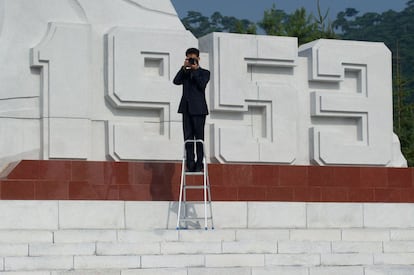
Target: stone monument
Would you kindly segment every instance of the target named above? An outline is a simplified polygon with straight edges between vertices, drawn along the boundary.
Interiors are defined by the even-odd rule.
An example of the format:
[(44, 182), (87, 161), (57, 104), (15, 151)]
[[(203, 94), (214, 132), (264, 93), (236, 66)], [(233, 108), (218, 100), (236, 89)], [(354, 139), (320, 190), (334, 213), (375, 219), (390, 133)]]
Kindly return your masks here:
[(185, 30), (169, 0), (0, 0), (0, 166), (23, 159), (67, 159), (133, 161), (176, 161), (181, 159), (183, 147), (181, 117), (177, 112), (182, 89), (172, 84), (172, 80), (183, 61), (187, 47), (199, 47), (202, 52), (201, 66), (211, 70), (211, 80), (207, 89), (207, 97), (210, 110), (206, 127), (207, 156), (211, 162), (230, 163), (267, 163), (301, 165), (366, 165), (400, 167), (406, 166), (406, 162), (400, 151), (398, 137), (393, 133), (391, 53), (383, 43), (330, 40), (319, 40), (297, 47), (297, 38), (220, 33), (213, 33), (197, 40), (191, 33)]

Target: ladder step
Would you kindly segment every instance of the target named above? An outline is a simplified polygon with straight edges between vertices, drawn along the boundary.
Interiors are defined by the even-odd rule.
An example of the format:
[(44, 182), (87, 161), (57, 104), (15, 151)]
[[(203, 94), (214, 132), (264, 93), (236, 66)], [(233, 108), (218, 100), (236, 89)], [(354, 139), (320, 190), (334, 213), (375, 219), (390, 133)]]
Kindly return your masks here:
[[(180, 218), (180, 221), (189, 221), (198, 220), (202, 220), (206, 219), (203, 217), (199, 217), (201, 218)], [(207, 217), (207, 221), (208, 220), (212, 219), (212, 217)]]
[[(187, 204), (186, 203), (194, 205), (200, 205), (206, 203), (203, 201), (182, 201), (183, 204)], [(212, 202), (208, 200), (206, 202), (207, 204), (211, 204)]]
[(186, 189), (208, 189), (211, 187), (209, 186), (205, 186), (207, 187), (201, 186), (192, 186), (194, 185), (187, 186), (187, 185), (183, 187)]
[(184, 172), (185, 175), (204, 175), (204, 172)]

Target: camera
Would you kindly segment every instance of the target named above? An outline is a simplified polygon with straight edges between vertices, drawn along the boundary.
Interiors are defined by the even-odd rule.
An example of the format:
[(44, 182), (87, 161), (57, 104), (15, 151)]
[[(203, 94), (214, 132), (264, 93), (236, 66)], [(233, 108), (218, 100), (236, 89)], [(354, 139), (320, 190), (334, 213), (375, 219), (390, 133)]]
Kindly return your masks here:
[(189, 64), (194, 65), (198, 64), (198, 60), (195, 58), (189, 58), (188, 60)]

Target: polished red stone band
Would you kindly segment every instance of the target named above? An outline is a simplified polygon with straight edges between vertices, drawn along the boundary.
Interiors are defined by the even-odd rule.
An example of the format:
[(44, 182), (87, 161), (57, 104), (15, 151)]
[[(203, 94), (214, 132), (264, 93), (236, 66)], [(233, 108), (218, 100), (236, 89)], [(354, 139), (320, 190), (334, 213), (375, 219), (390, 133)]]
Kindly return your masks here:
[[(213, 201), (281, 201), (314, 202), (414, 202), (414, 169), (410, 168), (307, 166), (233, 164), (209, 164), (209, 176)], [(181, 170), (181, 163), (140, 162), (113, 162), (38, 160), (23, 160), (5, 173), (0, 181), (0, 199), (5, 200), (117, 200), (140, 201), (173, 201), (178, 199)], [(202, 192), (198, 190), (188, 190), (188, 200), (202, 200)], [(202, 184), (202, 176), (195, 176), (186, 181), (190, 184)]]

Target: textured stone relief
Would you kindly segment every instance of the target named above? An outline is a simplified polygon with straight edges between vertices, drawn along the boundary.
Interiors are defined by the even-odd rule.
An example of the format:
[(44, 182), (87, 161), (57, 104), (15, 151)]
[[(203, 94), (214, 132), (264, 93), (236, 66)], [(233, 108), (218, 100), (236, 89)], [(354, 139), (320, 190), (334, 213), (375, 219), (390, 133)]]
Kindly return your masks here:
[[(297, 38), (238, 35), (215, 33), (200, 39), (200, 48), (208, 53), (210, 57), (210, 66), (212, 73), (210, 105), (212, 112), (211, 116), (214, 121), (212, 128), (214, 139), (213, 146), (214, 157), (223, 162), (266, 162), (293, 163), (296, 155), (297, 99), (297, 90), (291, 83), (295, 80), (294, 72), (297, 56)], [(240, 117), (237, 122), (228, 122), (217, 119), (223, 113), (231, 114), (232, 118)]]
[(158, 118), (152, 122), (153, 131), (144, 128), (150, 123), (144, 121), (141, 124), (111, 121), (109, 123), (109, 150), (113, 158), (118, 159), (174, 159), (182, 153), (181, 117), (177, 112), (182, 87), (173, 86), (171, 82), (184, 59), (183, 49), (197, 45), (196, 39), (188, 32), (174, 32), (125, 28), (115, 28), (109, 32), (106, 39), (107, 47), (107, 99), (115, 109), (144, 109), (156, 111)]
[[(31, 67), (42, 69), (41, 79), (42, 119), (44, 156), (51, 158), (80, 158), (85, 159), (89, 158), (90, 124), (91, 88), (90, 77), (92, 73), (90, 65), (91, 63), (89, 49), (90, 26), (82, 24), (67, 24), (51, 23), (43, 41), (31, 51)], [(77, 40), (81, 43), (71, 43)]]
[[(391, 160), (392, 138), (392, 112), (391, 97), (392, 85), (390, 77), (391, 73), (391, 52), (381, 43), (370, 43), (326, 40), (322, 40), (303, 46), (300, 54), (308, 57), (310, 63), (309, 84), (318, 83), (310, 88), (312, 124), (311, 130), (312, 150), (311, 159), (319, 164), (356, 164), (387, 165)], [(334, 89), (327, 87), (324, 83), (335, 84)]]
[(0, 165), (23, 158), (109, 160), (180, 160), (182, 156), (182, 143), (181, 116), (176, 112), (182, 89), (172, 84), (172, 79), (183, 61), (186, 48), (196, 46), (202, 50), (201, 65), (211, 71), (211, 80), (206, 90), (210, 113), (207, 119), (206, 140), (209, 161), (227, 163), (281, 163), (288, 164), (405, 166), (406, 162), (400, 151), (397, 137), (392, 133), (391, 58), (389, 50), (381, 43), (326, 40), (319, 40), (297, 48), (297, 38), (242, 35), (219, 33), (210, 34), (198, 40), (182, 26), (169, 0), (39, 0), (35, 1), (13, 0), (0, 0), (0, 108)]

